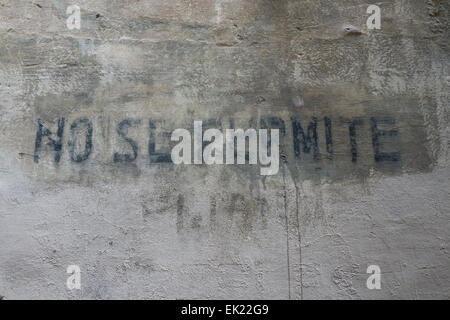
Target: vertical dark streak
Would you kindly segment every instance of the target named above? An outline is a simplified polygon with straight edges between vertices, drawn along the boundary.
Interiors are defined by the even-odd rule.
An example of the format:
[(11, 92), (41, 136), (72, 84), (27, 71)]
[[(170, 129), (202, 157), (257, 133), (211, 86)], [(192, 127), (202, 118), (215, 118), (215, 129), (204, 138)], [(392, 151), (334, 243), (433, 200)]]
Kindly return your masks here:
[(215, 197), (211, 196), (210, 199), (210, 221), (211, 227), (215, 224), (216, 220), (216, 213), (217, 203)]
[(177, 224), (176, 222), (178, 232), (182, 230), (183, 228), (183, 219), (184, 201), (184, 196), (181, 194), (179, 194), (177, 202)]
[(356, 131), (355, 122), (351, 122), (351, 123), (349, 126), (349, 130), (350, 142), (351, 148), (352, 162), (355, 163), (357, 162), (357, 148), (356, 135)]
[(285, 178), (285, 167), (283, 164), (283, 181), (284, 201), (285, 218), (286, 230), (286, 237), (287, 253), (288, 283), (289, 288), (288, 293), (289, 300), (291, 300), (291, 289), (290, 268), (290, 264), (289, 243), (289, 231), (288, 220), (287, 199), (286, 183)]
[(300, 228), (299, 209), (299, 201), (298, 196), (299, 192), (297, 184), (294, 177), (293, 178), (296, 194), (295, 196), (296, 200), (296, 210), (297, 228), (297, 232), (299, 244), (299, 265), (300, 285), (300, 292), (301, 300), (303, 300), (303, 279), (302, 258), (302, 245)]
[(297, 229), (297, 233), (299, 245), (299, 261), (300, 293), (300, 297), (302, 301), (303, 299), (303, 277), (302, 256), (302, 245), (300, 227), (299, 206), (299, 188), (295, 177), (292, 173), (290, 168), (288, 166), (288, 169), (292, 177), (295, 188), (296, 211)]
[(326, 148), (326, 149), (331, 160), (333, 157), (333, 148), (332, 129), (332, 122), (330, 118), (326, 117), (324, 117), (325, 127)]

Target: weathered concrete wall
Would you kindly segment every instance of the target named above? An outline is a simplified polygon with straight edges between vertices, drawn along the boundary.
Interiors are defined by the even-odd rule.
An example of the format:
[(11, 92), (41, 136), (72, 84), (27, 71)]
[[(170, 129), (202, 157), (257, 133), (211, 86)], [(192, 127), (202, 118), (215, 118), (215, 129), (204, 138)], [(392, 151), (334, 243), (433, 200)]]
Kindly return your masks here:
[[(34, 0), (0, 0), (0, 294), (7, 299), (22, 298), (155, 298), (305, 299), (450, 298), (449, 96), (450, 88), (449, 40), (449, 1), (440, 0), (396, 0), (381, 2), (382, 30), (367, 30), (367, 2), (358, 0), (146, 0)], [(209, 127), (280, 128), (282, 133), (280, 173), (262, 178), (257, 167), (248, 165), (176, 166), (162, 155), (171, 151), (170, 132), (177, 128), (191, 128), (194, 120), (206, 120)], [(382, 290), (366, 289), (367, 265), (379, 265), (382, 272)], [(82, 290), (66, 289), (67, 265), (79, 265), (82, 273)], [(81, 7), (81, 30), (68, 30), (66, 8), (73, 3)]]

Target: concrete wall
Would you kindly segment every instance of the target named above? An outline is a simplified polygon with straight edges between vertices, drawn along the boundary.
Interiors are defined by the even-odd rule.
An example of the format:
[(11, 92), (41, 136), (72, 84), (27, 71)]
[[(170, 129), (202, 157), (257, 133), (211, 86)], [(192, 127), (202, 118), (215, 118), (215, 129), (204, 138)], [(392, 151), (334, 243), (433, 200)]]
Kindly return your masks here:
[[(449, 105), (450, 80), (449, 47), (449, 1), (440, 0), (394, 0), (381, 2), (381, 30), (367, 30), (368, 2), (357, 0), (95, 0), (0, 0), (0, 295), (6, 299), (25, 298), (75, 299), (160, 298), (299, 299), (419, 299), (450, 298), (449, 227), (450, 200)], [(281, 163), (278, 175), (261, 177), (258, 165), (174, 165), (163, 155), (171, 151), (170, 133), (177, 128), (192, 128), (194, 120), (204, 120), (204, 126), (215, 128), (281, 128)], [(367, 266), (379, 265), (382, 273), (382, 290), (367, 290)], [(73, 3), (81, 7), (81, 30), (68, 30), (66, 8)], [(67, 265), (81, 266), (81, 290), (66, 289)]]

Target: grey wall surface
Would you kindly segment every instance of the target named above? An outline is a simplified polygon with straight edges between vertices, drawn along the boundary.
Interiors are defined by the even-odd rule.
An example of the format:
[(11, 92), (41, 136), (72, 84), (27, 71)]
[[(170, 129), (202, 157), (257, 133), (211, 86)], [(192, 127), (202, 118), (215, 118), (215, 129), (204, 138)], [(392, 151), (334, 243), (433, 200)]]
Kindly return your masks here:
[[(425, 299), (450, 297), (449, 97), (450, 87), (449, 0), (397, 0), (370, 3), (358, 0), (95, 0), (0, 0), (0, 295), (7, 299), (167, 299), (205, 298), (230, 299)], [(212, 128), (281, 128), (280, 172), (273, 176), (261, 176), (257, 165), (173, 165), (163, 156), (171, 151), (170, 133), (177, 128), (191, 128), (195, 119)], [(81, 6), (81, 30), (68, 30), (66, 8), (73, 3)], [(382, 290), (369, 290), (366, 285), (368, 265), (381, 266)], [(67, 265), (81, 266), (81, 290), (66, 289)], [(367, 30), (368, 4), (381, 6), (381, 30)]]

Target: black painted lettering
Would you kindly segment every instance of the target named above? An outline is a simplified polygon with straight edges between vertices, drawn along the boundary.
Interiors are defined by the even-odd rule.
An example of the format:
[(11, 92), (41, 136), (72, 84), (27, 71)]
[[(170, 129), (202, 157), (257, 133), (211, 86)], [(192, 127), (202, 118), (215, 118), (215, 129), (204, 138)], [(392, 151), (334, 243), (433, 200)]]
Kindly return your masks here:
[(38, 119), (38, 128), (36, 136), (35, 144), (34, 157), (34, 162), (37, 163), (39, 162), (39, 154), (41, 150), (43, 137), (46, 137), (48, 140), (47, 145), (53, 148), (54, 154), (54, 159), (56, 163), (60, 162), (62, 147), (62, 141), (65, 122), (65, 118), (60, 118), (58, 121), (57, 138), (56, 140), (52, 138), (52, 132), (46, 127), (45, 127), (40, 119)]
[(389, 125), (395, 125), (395, 119), (390, 118), (378, 119), (372, 117), (371, 120), (372, 139), (372, 143), (373, 147), (375, 160), (376, 162), (389, 161), (400, 161), (401, 157), (399, 152), (394, 152), (388, 153), (380, 151), (381, 147), (380, 141), (380, 137), (395, 137), (398, 135), (398, 131), (396, 128), (389, 130), (382, 130), (378, 129), (378, 123), (381, 123)]
[(128, 128), (137, 125), (138, 125), (142, 122), (140, 120), (136, 120), (126, 119), (119, 123), (117, 130), (118, 135), (124, 139), (131, 147), (133, 152), (132, 154), (123, 154), (115, 153), (114, 156), (113, 161), (117, 163), (120, 162), (131, 162), (135, 161), (138, 155), (138, 146), (136, 142), (127, 136), (127, 134)]
[(356, 136), (357, 136), (356, 131), (356, 126), (358, 125), (362, 125), (363, 121), (360, 119), (354, 119), (350, 121), (349, 126), (350, 148), (351, 147), (352, 162), (355, 163), (357, 162), (358, 154), (358, 150)]
[(330, 158), (334, 157), (333, 156), (333, 147), (332, 128), (332, 122), (330, 118), (324, 116), (325, 130), (326, 150), (329, 155)]
[[(69, 143), (69, 152), (71, 160), (78, 163), (82, 162), (88, 159), (92, 149), (92, 141), (93, 127), (91, 121), (85, 118), (81, 118), (74, 121), (71, 125), (70, 132), (71, 130), (71, 135)], [(86, 129), (82, 131), (86, 133), (85, 141), (85, 145), (84, 152), (80, 153), (76, 151), (77, 139), (77, 130), (79, 127), (83, 127)]]
[(307, 128), (306, 135), (303, 129), (299, 120), (295, 118), (292, 119), (294, 151), (296, 158), (300, 157), (301, 151), (301, 144), (303, 144), (303, 152), (309, 154), (312, 147), (313, 151), (313, 156), (316, 161), (319, 156), (318, 136), (317, 131), (317, 118), (313, 117)]

